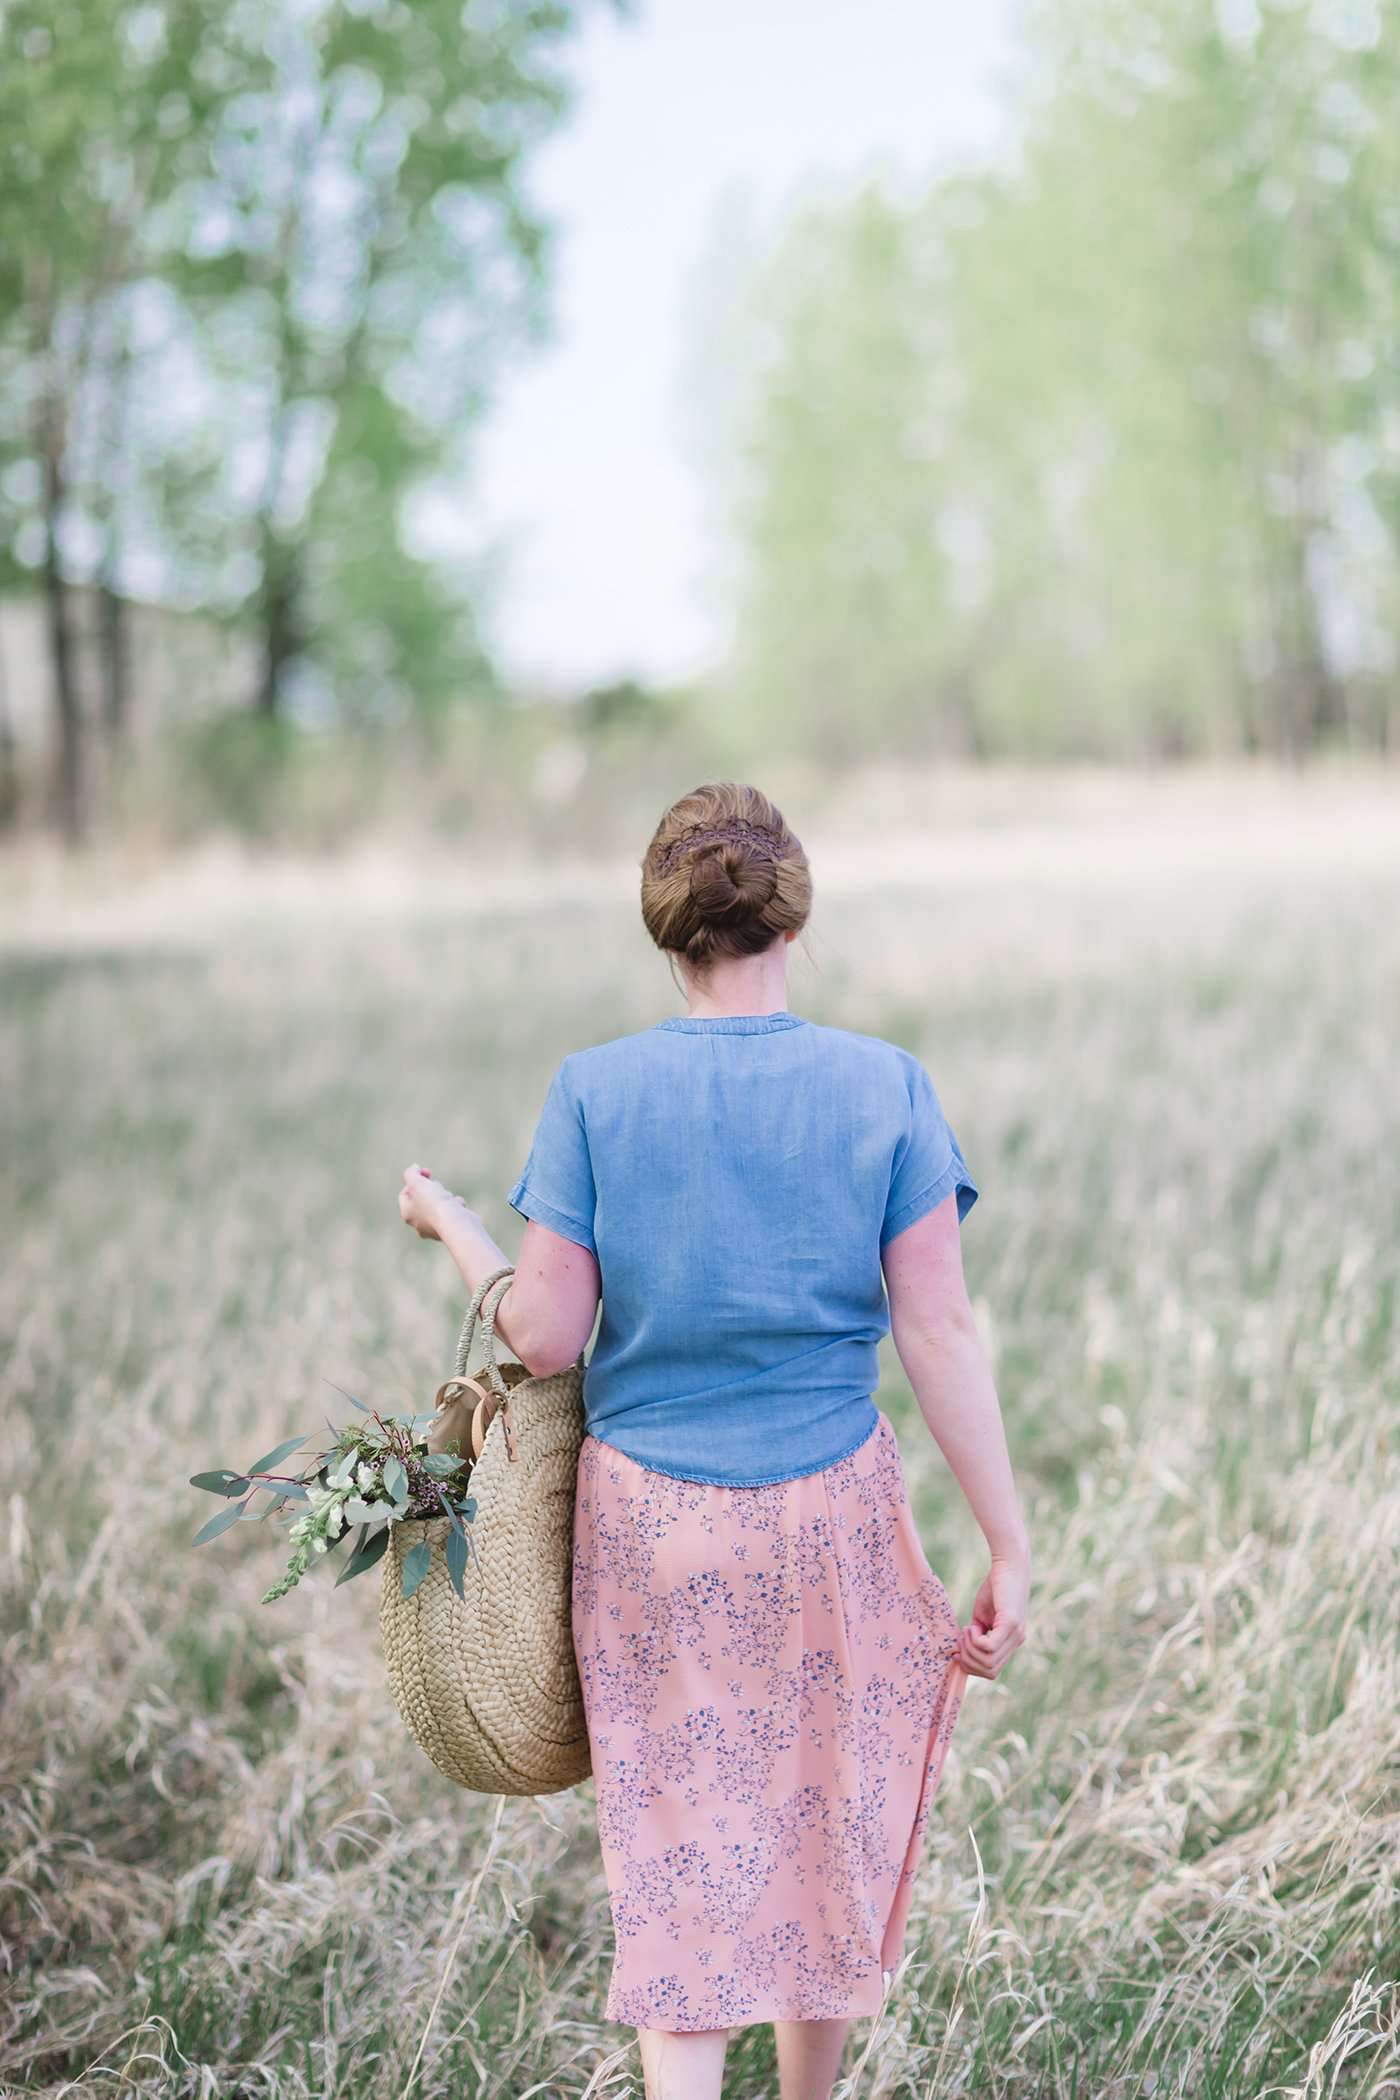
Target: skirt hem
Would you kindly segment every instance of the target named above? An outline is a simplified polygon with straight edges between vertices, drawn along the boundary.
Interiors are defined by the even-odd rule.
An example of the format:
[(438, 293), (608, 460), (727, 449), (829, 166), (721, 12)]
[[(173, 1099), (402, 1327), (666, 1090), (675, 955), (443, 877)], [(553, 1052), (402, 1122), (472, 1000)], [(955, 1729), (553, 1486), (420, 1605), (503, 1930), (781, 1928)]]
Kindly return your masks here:
[(869, 2018), (876, 2016), (883, 2010), (888, 1998), (888, 1987), (882, 1982), (872, 1997), (870, 1990), (858, 1991), (853, 1995), (860, 2001), (840, 2008), (813, 2011), (775, 2002), (758, 2008), (750, 2008), (724, 2024), (723, 2028), (701, 2024), (677, 2025), (631, 2021), (621, 2014), (607, 2012), (604, 2016), (608, 2023), (630, 2027), (637, 2031), (696, 2033), (724, 2031), (732, 2032), (755, 2025), (813, 2020)]

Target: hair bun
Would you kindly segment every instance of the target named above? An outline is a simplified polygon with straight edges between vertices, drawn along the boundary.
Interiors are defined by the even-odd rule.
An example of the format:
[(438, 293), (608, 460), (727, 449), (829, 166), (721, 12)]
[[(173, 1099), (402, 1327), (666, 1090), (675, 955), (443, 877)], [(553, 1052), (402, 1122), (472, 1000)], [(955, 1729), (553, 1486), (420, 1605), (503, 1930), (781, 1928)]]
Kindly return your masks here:
[(721, 957), (743, 957), (767, 951), (779, 936), (801, 930), (811, 909), (811, 881), (805, 853), (776, 805), (751, 784), (718, 780), (698, 787), (674, 801), (659, 822), (642, 860), (642, 914), (649, 933), (661, 950), (682, 956), (695, 971), (703, 971)]
[(689, 857), (688, 870), (690, 896), (704, 919), (721, 924), (732, 918), (761, 909), (772, 897), (777, 886), (776, 854), (772, 850), (735, 840), (702, 843)]

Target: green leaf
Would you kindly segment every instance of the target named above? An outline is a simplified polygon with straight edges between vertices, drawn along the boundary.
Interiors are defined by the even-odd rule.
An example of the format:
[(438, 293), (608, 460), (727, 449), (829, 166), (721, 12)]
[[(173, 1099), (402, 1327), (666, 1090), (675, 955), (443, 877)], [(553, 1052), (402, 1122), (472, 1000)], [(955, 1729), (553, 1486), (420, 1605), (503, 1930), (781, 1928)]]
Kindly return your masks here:
[(240, 1520), (246, 1507), (246, 1501), (220, 1511), (205, 1524), (191, 1541), (192, 1545), (197, 1546), (211, 1539)]
[(368, 1405), (339, 1385), (336, 1381), (327, 1379), (326, 1382), (330, 1384), (355, 1406), (362, 1411), (369, 1413), (374, 1412)]
[(225, 1469), (190, 1476), (189, 1484), (220, 1495), (231, 1496), (243, 1493), (250, 1485), (248, 1478)]
[(430, 1547), (426, 1541), (420, 1541), (409, 1550), (402, 1563), (402, 1587), (405, 1598), (412, 1597), (429, 1571), (431, 1557)]
[(299, 1435), (284, 1442), (263, 1456), (247, 1469), (249, 1475), (268, 1471), (278, 1464), (306, 1441), (305, 1435)]
[(351, 1524), (366, 1524), (376, 1513), (376, 1505), (367, 1502), (359, 1497), (349, 1497), (343, 1505), (347, 1521)]
[(391, 1455), (384, 1463), (382, 1476), (385, 1489), (396, 1504), (403, 1504), (407, 1499), (407, 1475), (402, 1462), (395, 1456)]
[(281, 1497), (292, 1500), (304, 1502), (309, 1500), (306, 1488), (299, 1483), (291, 1482), (277, 1482), (276, 1491)]
[(342, 1458), (328, 1477), (327, 1484), (332, 1490), (351, 1486), (359, 1458), (359, 1452), (353, 1446)]
[(468, 1495), (458, 1506), (465, 1521), (470, 1523), (476, 1514), (477, 1500), (474, 1495)]
[(465, 1462), (462, 1458), (449, 1452), (429, 1454), (422, 1461), (423, 1470), (437, 1478), (446, 1478), (459, 1470)]
[(449, 1576), (459, 1598), (464, 1598), (463, 1579), (468, 1561), (468, 1545), (465, 1530), (455, 1529), (449, 1533), (446, 1544), (446, 1559)]
[(336, 1578), (336, 1587), (373, 1567), (383, 1557), (388, 1545), (388, 1531), (381, 1531), (357, 1549)]

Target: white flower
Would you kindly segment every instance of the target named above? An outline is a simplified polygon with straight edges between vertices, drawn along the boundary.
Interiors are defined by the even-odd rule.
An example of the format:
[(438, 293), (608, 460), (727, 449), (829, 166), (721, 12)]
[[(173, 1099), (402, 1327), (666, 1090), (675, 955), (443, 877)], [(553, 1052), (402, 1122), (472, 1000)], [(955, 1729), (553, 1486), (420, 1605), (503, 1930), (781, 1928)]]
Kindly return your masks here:
[(379, 1473), (377, 1468), (368, 1461), (361, 1461), (356, 1470), (354, 1483), (362, 1490), (369, 1490), (379, 1483)]
[(330, 1538), (338, 1537), (345, 1527), (346, 1519), (343, 1503), (337, 1502), (330, 1512), (327, 1528), (327, 1533)]
[(324, 1537), (317, 1537), (314, 1542), (314, 1550), (319, 1554), (323, 1554), (327, 1552), (328, 1548), (328, 1540)]

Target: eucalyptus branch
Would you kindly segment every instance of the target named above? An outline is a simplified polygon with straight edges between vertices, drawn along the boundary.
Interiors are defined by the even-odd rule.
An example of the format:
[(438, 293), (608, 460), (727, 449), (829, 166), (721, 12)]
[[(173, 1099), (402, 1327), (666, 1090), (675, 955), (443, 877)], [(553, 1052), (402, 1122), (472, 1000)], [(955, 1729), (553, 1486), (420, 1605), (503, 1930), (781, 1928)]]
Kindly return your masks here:
[(469, 1456), (428, 1450), (428, 1434), (435, 1413), (386, 1415), (347, 1394), (367, 1419), (340, 1429), (328, 1422), (334, 1440), (328, 1449), (309, 1458), (300, 1476), (274, 1470), (305, 1438), (290, 1437), (246, 1469), (218, 1468), (191, 1476), (190, 1484), (222, 1497), (229, 1504), (199, 1530), (192, 1543), (202, 1545), (250, 1514), (249, 1504), (259, 1491), (273, 1498), (254, 1520), (279, 1511), (294, 1499), (304, 1504), (286, 1533), (291, 1553), (283, 1576), (264, 1593), (264, 1602), (284, 1596), (313, 1564), (358, 1529), (351, 1556), (338, 1581), (366, 1572), (384, 1556), (393, 1526), (406, 1523), (419, 1529), (399, 1560), (404, 1593), (410, 1596), (428, 1573), (432, 1554), (424, 1529), (427, 1519), (445, 1511), (451, 1525), (444, 1546), (449, 1577), (461, 1596), (475, 1501), (466, 1491), (474, 1462)]

